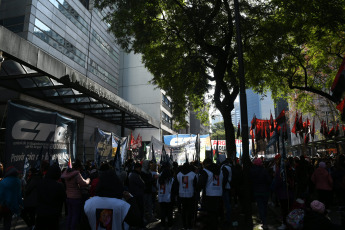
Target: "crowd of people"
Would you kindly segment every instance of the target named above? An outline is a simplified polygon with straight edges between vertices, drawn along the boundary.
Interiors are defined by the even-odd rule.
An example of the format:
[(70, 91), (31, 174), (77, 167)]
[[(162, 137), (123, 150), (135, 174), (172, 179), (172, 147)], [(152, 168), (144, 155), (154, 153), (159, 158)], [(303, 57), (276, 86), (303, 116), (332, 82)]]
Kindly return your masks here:
[[(104, 162), (98, 167), (89, 161), (84, 165), (77, 159), (72, 167), (61, 170), (58, 165), (42, 161), (40, 169), (31, 168), (24, 177), (12, 165), (4, 169), (0, 164), (0, 215), (5, 230), (10, 229), (13, 215), (21, 216), (30, 229), (59, 229), (59, 219), (66, 214), (65, 229), (69, 230), (80, 229), (145, 229), (148, 224), (160, 220), (163, 229), (173, 228), (175, 221), (174, 209), (180, 213), (183, 229), (218, 229), (218, 227), (239, 228), (238, 219), (233, 212), (235, 208), (241, 209), (244, 201), (243, 192), (243, 167), (238, 161), (223, 157), (216, 163), (207, 157), (203, 162), (192, 162), (179, 165), (175, 162), (160, 162), (160, 164), (150, 160), (136, 161), (132, 159), (127, 160), (120, 173), (115, 170), (112, 162)], [(274, 159), (254, 158), (250, 171), (252, 202), (256, 203), (262, 229), (268, 229), (268, 210), (270, 205), (280, 208), (281, 226), (277, 229), (342, 229), (345, 225), (335, 225), (327, 216), (331, 208), (337, 207), (341, 211), (345, 206), (345, 156), (340, 154), (335, 157), (313, 158), (303, 156), (281, 159), (281, 155), (277, 154)], [(197, 216), (201, 213), (205, 214), (200, 223), (196, 226)]]

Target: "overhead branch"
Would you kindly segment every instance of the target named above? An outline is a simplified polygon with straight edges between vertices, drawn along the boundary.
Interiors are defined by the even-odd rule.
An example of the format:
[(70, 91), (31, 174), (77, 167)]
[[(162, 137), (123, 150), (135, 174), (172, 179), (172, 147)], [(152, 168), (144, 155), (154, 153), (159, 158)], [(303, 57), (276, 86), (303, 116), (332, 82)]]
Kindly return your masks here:
[(290, 77), (289, 80), (289, 88), (292, 89), (297, 89), (299, 90), (311, 92), (317, 94), (326, 98), (335, 103), (337, 103), (336, 99), (331, 95), (322, 91), (311, 87), (295, 86), (292, 84), (292, 77)]

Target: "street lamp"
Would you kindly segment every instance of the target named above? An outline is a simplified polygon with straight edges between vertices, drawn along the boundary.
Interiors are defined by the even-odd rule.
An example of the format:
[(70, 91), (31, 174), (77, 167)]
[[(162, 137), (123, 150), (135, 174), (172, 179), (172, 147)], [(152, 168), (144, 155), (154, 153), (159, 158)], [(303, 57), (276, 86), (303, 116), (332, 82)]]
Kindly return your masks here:
[(245, 222), (244, 220), (245, 225), (245, 229), (252, 229), (252, 210), (251, 203), (250, 180), (250, 164), (249, 151), (248, 128), (248, 124), (247, 105), (245, 87), (245, 79), (243, 59), (242, 43), (241, 38), (240, 24), (240, 20), (239, 7), (238, 0), (234, 0), (235, 15), (236, 37), (237, 44), (238, 50), (239, 76), (240, 86), (240, 104), (241, 114), (242, 136), (242, 142), (243, 154), (242, 158), (243, 164), (244, 189), (244, 198), (246, 201), (244, 202)]

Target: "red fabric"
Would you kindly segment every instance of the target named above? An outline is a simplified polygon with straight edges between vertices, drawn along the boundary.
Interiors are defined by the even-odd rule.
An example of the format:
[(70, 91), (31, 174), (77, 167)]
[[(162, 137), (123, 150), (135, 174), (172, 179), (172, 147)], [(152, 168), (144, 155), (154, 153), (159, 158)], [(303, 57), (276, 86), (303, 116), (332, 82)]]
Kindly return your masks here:
[(298, 114), (296, 110), (296, 112), (295, 121), (293, 127), (291, 131), (292, 133), (296, 134), (296, 130), (297, 126), (296, 128), (298, 120)]
[(273, 117), (271, 112), (270, 119), (270, 131), (273, 132), (274, 128), (274, 122)]
[(286, 118), (285, 115), (285, 110), (284, 108), (276, 119), (277, 126), (278, 125), (279, 125), (283, 123), (285, 123)]
[(345, 98), (337, 105), (336, 109), (337, 109), (342, 113), (343, 113), (345, 104)]
[(339, 69), (334, 80), (332, 85), (331, 89), (333, 92), (338, 82), (340, 76), (345, 67), (345, 55), (343, 59), (343, 60)]

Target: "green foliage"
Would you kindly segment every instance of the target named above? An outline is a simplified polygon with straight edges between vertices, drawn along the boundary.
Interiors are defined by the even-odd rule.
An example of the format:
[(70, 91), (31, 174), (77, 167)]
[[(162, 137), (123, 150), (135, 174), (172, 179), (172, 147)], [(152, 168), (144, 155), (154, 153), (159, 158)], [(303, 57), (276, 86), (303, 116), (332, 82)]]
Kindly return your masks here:
[(274, 0), (267, 3), (270, 13), (260, 19), (260, 29), (256, 35), (246, 40), (244, 47), (245, 47), (246, 69), (248, 84), (254, 88), (257, 92), (263, 92), (268, 89), (272, 90), (272, 94), (275, 99), (284, 97), (292, 101), (296, 102), (297, 108), (306, 112), (315, 112), (317, 109), (312, 102), (316, 95), (320, 95), (331, 101), (336, 102), (330, 94), (330, 88), (345, 52), (345, 44), (344, 40), (345, 36), (345, 0), (322, 1), (314, 0), (298, 0), (284, 1)]
[(212, 140), (216, 140), (218, 136), (219, 141), (220, 140), (225, 140), (225, 131), (224, 122), (222, 121), (220, 122), (218, 122), (212, 125), (211, 129), (212, 131), (211, 138)]
[[(162, 88), (173, 101), (173, 118), (182, 127), (186, 125), (185, 119), (188, 108), (191, 104), (196, 111), (202, 111), (205, 93), (210, 89), (210, 81), (214, 82), (213, 102), (225, 120), (231, 119), (230, 113), (233, 108), (233, 103), (239, 91), (239, 86), (236, 36), (233, 1), (213, 0), (96, 0), (96, 7), (103, 8), (108, 7), (112, 9), (105, 19), (111, 25), (109, 30), (115, 35), (117, 43), (126, 51), (142, 54), (142, 60), (145, 66), (153, 75), (152, 83)], [(304, 111), (317, 111), (312, 102), (315, 93), (335, 102), (329, 90), (345, 51), (344, 37), (345, 33), (345, 0), (291, 0), (287, 1), (275, 0), (268, 1), (244, 0), (240, 2), (241, 22), (241, 32), (243, 43), (246, 86), (263, 93), (270, 89), (275, 100), (281, 97), (296, 101), (297, 106)], [(231, 131), (231, 141), (235, 140), (230, 122), (225, 124), (225, 129)]]

